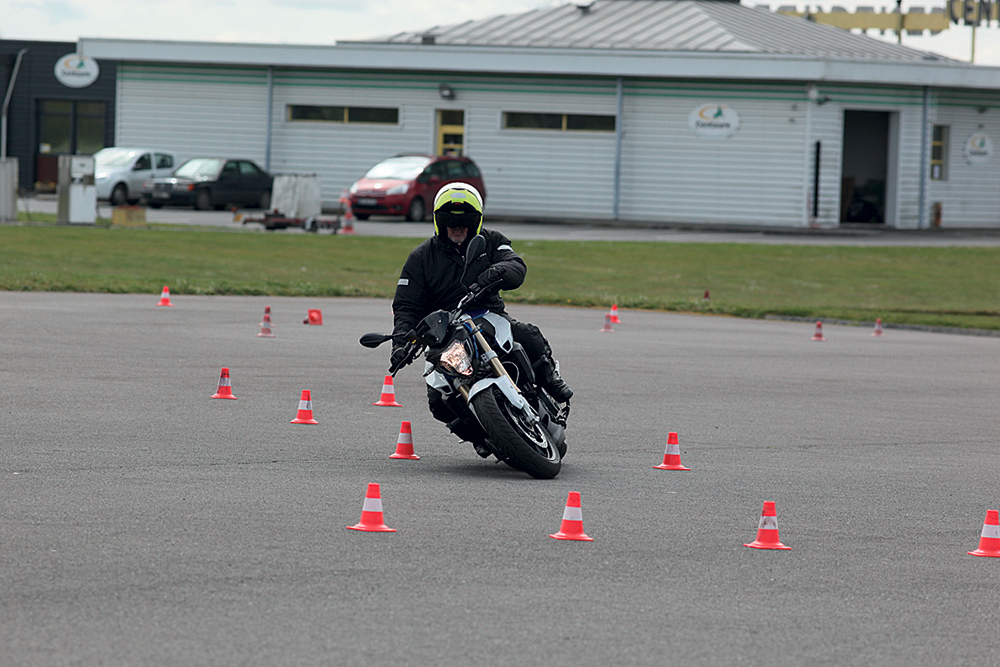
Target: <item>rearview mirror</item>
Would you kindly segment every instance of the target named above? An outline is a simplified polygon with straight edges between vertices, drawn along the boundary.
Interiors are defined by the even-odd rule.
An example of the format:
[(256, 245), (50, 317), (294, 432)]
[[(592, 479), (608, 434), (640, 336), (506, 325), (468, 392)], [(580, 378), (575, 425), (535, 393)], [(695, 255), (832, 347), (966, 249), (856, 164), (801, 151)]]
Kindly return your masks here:
[(481, 235), (477, 234), (469, 241), (466, 252), (464, 261), (465, 265), (460, 280), (464, 284), (468, 270), (473, 263), (480, 255), (484, 253), (486, 243), (485, 238)]
[(360, 344), (368, 348), (376, 348), (386, 341), (390, 340), (393, 336), (379, 333), (367, 333), (360, 337)]
[(465, 264), (467, 267), (473, 263), (484, 251), (486, 243), (485, 239), (482, 235), (476, 234), (470, 241), (467, 247), (465, 258)]

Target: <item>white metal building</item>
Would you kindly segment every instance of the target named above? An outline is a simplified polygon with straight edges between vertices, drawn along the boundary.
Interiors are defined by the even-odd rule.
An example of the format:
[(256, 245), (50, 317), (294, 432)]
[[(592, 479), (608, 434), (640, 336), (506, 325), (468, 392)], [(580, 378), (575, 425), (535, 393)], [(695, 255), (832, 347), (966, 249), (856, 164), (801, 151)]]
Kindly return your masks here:
[(833, 28), (732, 3), (707, 0), (597, 0), (586, 6), (568, 5), (367, 41), (311, 46), (80, 39), (80, 54), (118, 60), (116, 143), (163, 146), (187, 155), (222, 154), (252, 157), (275, 173), (319, 173), (324, 201), (330, 203), (373, 163), (394, 153), (461, 150), (481, 166), (489, 191), (488, 214), (542, 219), (554, 217), (648, 222), (830, 227), (848, 222), (871, 222), (897, 228), (1000, 227), (1000, 156), (993, 155), (993, 137), (1000, 134), (1000, 68), (975, 66)]

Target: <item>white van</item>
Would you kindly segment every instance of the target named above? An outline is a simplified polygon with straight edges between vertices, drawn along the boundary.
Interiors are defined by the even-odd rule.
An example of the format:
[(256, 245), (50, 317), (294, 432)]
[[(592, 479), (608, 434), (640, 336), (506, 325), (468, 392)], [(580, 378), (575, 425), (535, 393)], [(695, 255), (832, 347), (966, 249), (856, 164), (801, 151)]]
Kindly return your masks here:
[(142, 148), (108, 147), (95, 153), (95, 182), (98, 199), (109, 200), (113, 206), (138, 201), (143, 182), (152, 178), (169, 176), (180, 163), (176, 154), (169, 151)]

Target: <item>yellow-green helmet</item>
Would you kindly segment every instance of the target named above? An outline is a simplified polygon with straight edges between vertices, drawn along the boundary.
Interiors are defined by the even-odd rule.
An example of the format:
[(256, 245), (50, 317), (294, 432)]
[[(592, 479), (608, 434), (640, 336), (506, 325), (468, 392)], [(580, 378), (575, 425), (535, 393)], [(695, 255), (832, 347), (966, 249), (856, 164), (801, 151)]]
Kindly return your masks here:
[(482, 230), (483, 202), (482, 197), (476, 188), (469, 184), (461, 182), (455, 182), (442, 187), (435, 196), (433, 209), (434, 229), (435, 234), (443, 238), (447, 235), (447, 227), (464, 227), (469, 229), (472, 235), (478, 234)]

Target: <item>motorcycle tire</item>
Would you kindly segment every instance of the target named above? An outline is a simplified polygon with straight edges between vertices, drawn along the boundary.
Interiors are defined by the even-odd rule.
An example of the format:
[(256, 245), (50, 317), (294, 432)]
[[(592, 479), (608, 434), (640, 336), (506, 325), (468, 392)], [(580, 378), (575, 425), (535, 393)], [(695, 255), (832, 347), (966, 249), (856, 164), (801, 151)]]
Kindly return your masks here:
[(561, 457), (557, 448), (551, 441), (544, 427), (539, 423), (532, 425), (526, 423), (521, 419), (518, 411), (512, 407), (501, 390), (494, 386), (481, 392), (472, 398), (472, 404), (475, 411), (494, 446), (499, 449), (505, 464), (538, 479), (553, 479), (561, 470)]

